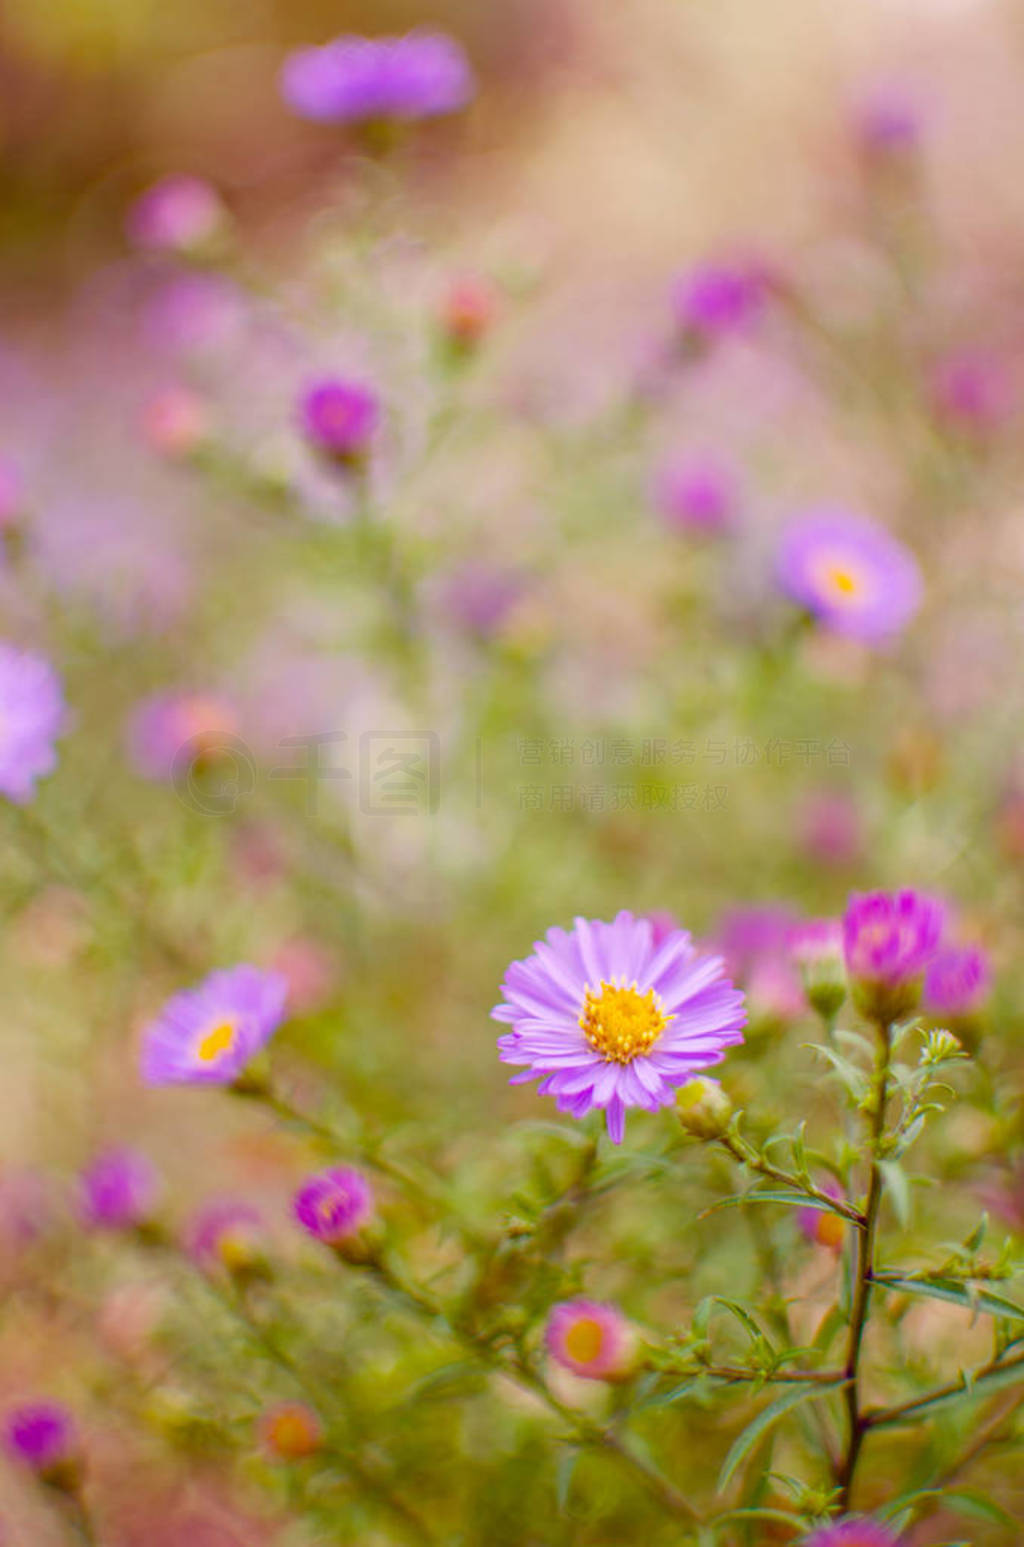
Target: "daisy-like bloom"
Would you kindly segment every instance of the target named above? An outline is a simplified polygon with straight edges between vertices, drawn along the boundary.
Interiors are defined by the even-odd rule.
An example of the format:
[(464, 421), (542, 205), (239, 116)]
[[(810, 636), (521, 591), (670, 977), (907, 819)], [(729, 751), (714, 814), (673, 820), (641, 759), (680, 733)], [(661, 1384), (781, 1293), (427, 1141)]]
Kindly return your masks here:
[(127, 1230), (141, 1226), (152, 1218), (159, 1189), (157, 1173), (148, 1158), (138, 1151), (127, 1149), (114, 1149), (101, 1154), (79, 1177), (78, 1215), (86, 1226), (97, 1229)]
[(10, 1457), (48, 1480), (56, 1481), (74, 1469), (79, 1457), (79, 1443), (73, 1419), (68, 1410), (59, 1403), (44, 1400), (21, 1403), (8, 1411), (3, 1419), (2, 1436), (4, 1447)]
[(721, 958), (699, 954), (686, 931), (674, 929), (656, 949), (651, 921), (624, 911), (611, 923), (576, 918), (572, 932), (552, 927), (530, 957), (511, 963), (502, 986), (504, 1001), (492, 1011), (493, 1019), (510, 1024), (512, 1030), (498, 1039), (501, 1060), (527, 1069), (511, 1079), (516, 1084), (540, 1078), (539, 1094), (554, 1094), (559, 1110), (580, 1118), (594, 1108), (605, 1109), (607, 1131), (615, 1144), (623, 1139), (626, 1107), (641, 1107), (651, 1111), (672, 1104), (676, 1088), (701, 1071), (722, 1061), (726, 1047), (740, 1043), (746, 1019), (742, 996), (724, 975)]
[(207, 244), (223, 227), (225, 212), (218, 194), (207, 182), (194, 176), (173, 175), (160, 180), (139, 197), (130, 209), (126, 223), (126, 230), (130, 240), (138, 247), (154, 251), (193, 252)]
[(804, 1547), (899, 1547), (899, 1538), (885, 1525), (868, 1517), (847, 1516), (815, 1531), (804, 1541)]
[(245, 1275), (260, 1271), (268, 1262), (268, 1245), (265, 1223), (259, 1211), (243, 1200), (227, 1198), (208, 1203), (195, 1215), (185, 1233), (185, 1247), (188, 1254), (199, 1268), (209, 1274), (227, 1273), (233, 1275)]
[(738, 496), (736, 481), (730, 469), (708, 457), (669, 460), (656, 473), (652, 492), (654, 505), (667, 525), (673, 529), (703, 535), (716, 535), (730, 530), (735, 524)]
[(616, 1307), (581, 1298), (557, 1304), (551, 1311), (545, 1334), (546, 1347), (551, 1358), (577, 1376), (595, 1380), (615, 1381), (627, 1378), (635, 1366), (637, 1347), (636, 1333)]
[(922, 999), (924, 1007), (934, 1015), (956, 1019), (969, 1018), (979, 1011), (987, 999), (991, 989), (991, 968), (987, 955), (979, 946), (944, 945), (926, 967)]
[(917, 561), (905, 547), (876, 524), (838, 507), (813, 510), (793, 521), (783, 533), (777, 557), (777, 577), (782, 590), (831, 631), (869, 643), (883, 642), (899, 633), (918, 609), (922, 587)]
[(66, 713), (61, 683), (55, 671), (45, 658), (0, 641), (0, 794), (18, 804), (25, 804), (34, 797), (36, 781), (52, 772), (57, 762), (55, 744), (65, 725)]
[(300, 422), (305, 437), (316, 451), (344, 465), (357, 466), (364, 461), (378, 432), (380, 423), (380, 403), (376, 394), (364, 384), (352, 380), (328, 378), (314, 384), (305, 392), (300, 405)]
[(141, 1064), (142, 1079), (149, 1085), (186, 1084), (231, 1084), (240, 1077), (249, 1061), (264, 1047), (284, 1018), (288, 986), (283, 976), (245, 964), (230, 969), (212, 972), (198, 986), (175, 995), (143, 1033)]
[(146, 778), (157, 782), (173, 778), (178, 757), (186, 758), (191, 768), (198, 762), (211, 763), (235, 742), (239, 728), (237, 711), (227, 700), (211, 692), (172, 690), (156, 694), (142, 701), (134, 710), (128, 728), (128, 747), (135, 768)]
[(888, 1022), (911, 1011), (919, 1002), (925, 971), (937, 952), (945, 923), (945, 911), (940, 901), (910, 888), (893, 893), (852, 894), (843, 921), (843, 939), (845, 960), (856, 1004), (865, 1014)]
[(273, 1459), (290, 1461), (308, 1458), (320, 1449), (323, 1439), (322, 1425), (315, 1411), (305, 1403), (285, 1401), (273, 1406), (262, 1415), (259, 1424), (260, 1437), (264, 1450)]
[(300, 1188), (292, 1201), (295, 1218), (310, 1235), (330, 1246), (339, 1246), (355, 1238), (372, 1217), (374, 1205), (372, 1189), (366, 1177), (359, 1171), (350, 1167), (335, 1167), (309, 1178)]
[(305, 47), (288, 55), (281, 74), (281, 90), (286, 104), (301, 117), (321, 123), (365, 124), (412, 121), (453, 113), (467, 105), (476, 86), (465, 52), (455, 40), (441, 32), (419, 31), (403, 36), (370, 39), (346, 34), (320, 47)]

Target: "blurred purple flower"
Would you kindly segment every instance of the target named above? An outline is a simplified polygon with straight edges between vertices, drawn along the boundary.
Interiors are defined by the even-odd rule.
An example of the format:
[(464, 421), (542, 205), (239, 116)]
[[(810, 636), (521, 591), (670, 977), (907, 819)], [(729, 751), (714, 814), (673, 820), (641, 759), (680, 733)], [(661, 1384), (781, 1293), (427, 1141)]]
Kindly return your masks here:
[(365, 459), (380, 426), (380, 402), (376, 394), (361, 382), (338, 378), (327, 378), (311, 385), (303, 395), (300, 406), (300, 421), (306, 439), (319, 452), (343, 464), (357, 465)]
[(759, 267), (749, 264), (704, 264), (678, 276), (672, 287), (671, 302), (676, 321), (685, 334), (705, 338), (745, 331), (761, 312), (767, 293), (766, 277)]
[(243, 1273), (251, 1271), (264, 1263), (267, 1255), (267, 1239), (265, 1223), (259, 1211), (245, 1201), (234, 1199), (217, 1199), (203, 1206), (193, 1218), (186, 1230), (184, 1243), (187, 1253), (200, 1269), (208, 1273)]
[(44, 1476), (60, 1471), (76, 1458), (78, 1451), (78, 1439), (71, 1414), (63, 1405), (46, 1400), (20, 1403), (5, 1414), (2, 1431), (4, 1447), (11, 1457)]
[(886, 1526), (868, 1517), (858, 1516), (846, 1516), (817, 1530), (805, 1540), (803, 1547), (899, 1547), (899, 1538)]
[(470, 560), (443, 578), (440, 587), (441, 608), (465, 633), (488, 639), (497, 633), (524, 595), (525, 583), (521, 576), (494, 567), (483, 561)]
[(361, 1172), (351, 1167), (330, 1168), (310, 1178), (300, 1187), (294, 1198), (293, 1207), (296, 1219), (309, 1234), (329, 1245), (337, 1245), (357, 1235), (373, 1214), (373, 1195), (369, 1182)]
[(144, 1030), (141, 1060), (141, 1075), (147, 1085), (188, 1084), (232, 1084), (243, 1072), (247, 1064), (268, 1042), (284, 1018), (288, 984), (281, 974), (267, 972), (245, 964), (230, 969), (211, 973), (196, 987), (179, 993), (169, 1000), (156, 1020)]
[(844, 955), (856, 1002), (867, 1014), (890, 1021), (912, 1009), (919, 999), (922, 979), (937, 951), (945, 922), (945, 909), (938, 900), (911, 888), (892, 893), (852, 894), (843, 919)]
[(844, 792), (820, 790), (803, 797), (798, 816), (798, 830), (801, 844), (811, 858), (828, 866), (843, 867), (851, 865), (860, 855), (863, 845), (863, 832), (860, 812), (852, 796)]
[(24, 480), (17, 466), (7, 458), (0, 458), (0, 531), (9, 528), (22, 513), (24, 498)]
[(155, 347), (177, 354), (217, 353), (232, 344), (239, 337), (245, 317), (245, 308), (241, 293), (235, 285), (220, 275), (208, 273), (179, 273), (169, 278), (149, 298), (144, 308), (143, 325), (147, 337)]
[(706, 534), (717, 534), (729, 530), (735, 523), (738, 500), (737, 482), (731, 469), (709, 457), (674, 458), (664, 463), (656, 472), (652, 490), (653, 503), (667, 524), (676, 529)]
[(722, 958), (699, 954), (686, 931), (676, 930), (656, 949), (651, 922), (623, 911), (610, 923), (576, 918), (572, 932), (552, 927), (530, 957), (511, 963), (502, 987), (505, 998), (492, 1013), (494, 1019), (512, 1024), (512, 1030), (498, 1039), (501, 1061), (529, 1067), (512, 1079), (513, 1085), (541, 1078), (538, 1094), (554, 1094), (559, 1109), (579, 1119), (595, 1108), (604, 1109), (609, 1136), (617, 1144), (623, 1139), (626, 1108), (639, 1107), (652, 1111), (673, 1103), (675, 1089), (695, 1074), (722, 1061), (726, 1047), (740, 1043), (746, 1019), (742, 996), (724, 976)]
[(17, 804), (24, 804), (33, 798), (37, 780), (51, 773), (57, 765), (55, 745), (66, 723), (66, 711), (60, 680), (48, 661), (34, 653), (23, 651), (8, 643), (0, 642), (0, 793)]
[(143, 1224), (152, 1217), (159, 1188), (158, 1176), (150, 1160), (142, 1153), (129, 1149), (112, 1149), (98, 1156), (79, 1178), (79, 1216), (86, 1226), (98, 1229), (131, 1229)]
[(984, 433), (997, 427), (1007, 419), (1013, 408), (1013, 392), (1004, 367), (998, 360), (978, 352), (964, 352), (941, 361), (935, 371), (932, 382), (932, 396), (938, 415), (951, 424), (973, 433)]
[(880, 643), (898, 633), (916, 612), (921, 598), (921, 579), (916, 560), (905, 547), (878, 525), (841, 508), (821, 508), (794, 519), (783, 533), (777, 557), (777, 577), (784, 592), (834, 632), (870, 643)]
[(221, 200), (212, 186), (201, 178), (185, 175), (171, 175), (157, 182), (139, 197), (131, 207), (126, 220), (126, 231), (130, 240), (138, 247), (151, 250), (189, 252), (205, 245), (222, 226), (225, 214)]
[(987, 999), (991, 989), (991, 967), (987, 955), (977, 946), (943, 945), (929, 962), (925, 974), (922, 999), (925, 1008), (933, 1015), (953, 1018), (968, 1017), (977, 1012)]
[(214, 694), (172, 690), (156, 694), (142, 701), (133, 711), (128, 728), (128, 743), (134, 765), (145, 778), (160, 781), (172, 779), (178, 757), (186, 756), (191, 764), (202, 759), (212, 759), (238, 736), (238, 715), (229, 701)]
[(418, 31), (405, 36), (368, 38), (346, 34), (320, 47), (304, 47), (287, 56), (281, 73), (281, 91), (287, 105), (301, 117), (324, 123), (357, 123), (422, 119), (451, 113), (464, 107), (474, 94), (475, 84), (466, 55), (457, 41), (440, 32)]
[(877, 86), (863, 98), (854, 113), (854, 130), (858, 141), (867, 154), (884, 156), (907, 153), (916, 149), (920, 141), (922, 129), (922, 120), (919, 107), (906, 90), (894, 85)]

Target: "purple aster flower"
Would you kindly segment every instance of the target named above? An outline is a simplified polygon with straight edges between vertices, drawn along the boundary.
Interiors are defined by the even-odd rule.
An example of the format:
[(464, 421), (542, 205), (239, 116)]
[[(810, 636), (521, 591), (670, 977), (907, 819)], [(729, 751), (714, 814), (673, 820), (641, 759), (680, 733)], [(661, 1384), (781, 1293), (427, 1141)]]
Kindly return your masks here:
[(304, 394), (300, 408), (301, 425), (306, 438), (317, 451), (343, 464), (356, 465), (364, 460), (378, 431), (380, 422), (380, 404), (377, 395), (362, 383), (338, 378), (329, 378), (313, 384)]
[(145, 1154), (129, 1149), (112, 1149), (98, 1156), (79, 1178), (79, 1216), (85, 1225), (98, 1229), (132, 1229), (145, 1223), (152, 1217), (160, 1184), (155, 1169)]
[(977, 946), (945, 945), (933, 956), (926, 968), (922, 998), (925, 1007), (932, 1015), (954, 1018), (966, 1018), (976, 1013), (986, 1001), (991, 988), (991, 968), (987, 955)]
[(267, 1261), (267, 1235), (263, 1217), (256, 1208), (242, 1200), (227, 1198), (212, 1201), (201, 1208), (191, 1221), (185, 1233), (184, 1248), (197, 1266), (207, 1273), (245, 1274), (261, 1268)]
[(288, 985), (284, 976), (242, 964), (231, 969), (211, 973), (196, 987), (176, 994), (144, 1032), (140, 1072), (145, 1083), (156, 1086), (168, 1084), (230, 1084), (240, 1077), (249, 1061), (265, 1046), (284, 1017)]
[(656, 474), (652, 493), (655, 506), (667, 524), (672, 528), (702, 534), (718, 534), (729, 530), (735, 523), (738, 495), (735, 479), (730, 469), (710, 458), (674, 459), (663, 464)]
[(908, 1012), (917, 1004), (925, 971), (938, 950), (946, 913), (940, 901), (910, 888), (894, 893), (852, 894), (843, 921), (843, 936), (846, 965), (858, 1006), (868, 1015), (888, 1021)]
[(178, 273), (165, 282), (149, 299), (144, 311), (143, 324), (147, 337), (156, 348), (177, 354), (194, 355), (216, 354), (232, 345), (242, 332), (245, 320), (245, 307), (240, 290), (220, 274), (204, 273)]
[(358, 1235), (373, 1214), (373, 1195), (369, 1182), (360, 1171), (349, 1167), (339, 1167), (326, 1170), (308, 1179), (296, 1193), (293, 1204), (294, 1216), (308, 1233), (329, 1245), (338, 1246)]
[(704, 339), (745, 331), (760, 313), (767, 293), (766, 277), (759, 268), (749, 264), (705, 264), (679, 276), (674, 283), (671, 298), (674, 315), (685, 334)]
[(27, 803), (34, 796), (36, 781), (52, 772), (57, 762), (55, 744), (65, 724), (66, 715), (60, 680), (47, 659), (0, 641), (0, 794), (19, 804)]
[(817, 1530), (805, 1540), (804, 1547), (899, 1547), (899, 1538), (886, 1526), (868, 1517), (847, 1516)]
[(502, 986), (504, 1000), (492, 1013), (495, 1020), (510, 1023), (512, 1030), (498, 1039), (501, 1060), (527, 1069), (511, 1079), (515, 1085), (540, 1077), (539, 1094), (554, 1094), (559, 1110), (580, 1118), (594, 1108), (605, 1109), (607, 1129), (614, 1143), (622, 1142), (626, 1107), (654, 1110), (673, 1103), (675, 1090), (693, 1075), (721, 1061), (725, 1048), (741, 1042), (746, 1018), (742, 996), (724, 975), (721, 958), (699, 954), (686, 931), (674, 929), (657, 949), (651, 922), (624, 911), (611, 923), (576, 918), (572, 932), (552, 927), (530, 957), (511, 963)]
[(637, 1338), (633, 1328), (617, 1308), (582, 1298), (557, 1304), (551, 1311), (545, 1335), (548, 1353), (557, 1363), (581, 1378), (614, 1381), (626, 1379), (636, 1365)]
[(883, 641), (899, 632), (916, 612), (921, 598), (921, 580), (916, 560), (906, 548), (876, 524), (840, 508), (825, 508), (807, 513), (793, 521), (783, 533), (777, 560), (777, 576), (783, 591), (834, 632), (870, 643)]
[(137, 246), (144, 249), (186, 252), (193, 251), (207, 243), (218, 231), (224, 221), (224, 208), (216, 191), (203, 179), (185, 175), (173, 175), (162, 179), (142, 194), (131, 207), (126, 222), (126, 230), (130, 240)]
[(299, 116), (322, 123), (359, 123), (415, 120), (447, 114), (463, 108), (474, 94), (474, 78), (464, 52), (457, 42), (443, 33), (420, 31), (399, 37), (365, 38), (346, 34), (320, 47), (301, 48), (288, 56), (282, 69), (281, 88), (284, 100)]
[(2, 1431), (4, 1447), (10, 1456), (44, 1477), (52, 1477), (61, 1473), (77, 1460), (79, 1444), (73, 1420), (67, 1409), (58, 1403), (43, 1400), (22, 1403), (6, 1412)]

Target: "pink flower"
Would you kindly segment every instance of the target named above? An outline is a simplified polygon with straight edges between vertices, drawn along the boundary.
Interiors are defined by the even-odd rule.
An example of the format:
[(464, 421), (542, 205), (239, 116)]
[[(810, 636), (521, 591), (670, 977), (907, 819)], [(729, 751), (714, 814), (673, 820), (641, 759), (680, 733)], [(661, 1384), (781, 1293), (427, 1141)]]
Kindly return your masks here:
[(580, 1298), (556, 1305), (551, 1312), (546, 1330), (546, 1345), (550, 1356), (559, 1364), (579, 1377), (598, 1380), (615, 1381), (627, 1378), (635, 1366), (637, 1349), (636, 1335), (628, 1322), (615, 1307)]

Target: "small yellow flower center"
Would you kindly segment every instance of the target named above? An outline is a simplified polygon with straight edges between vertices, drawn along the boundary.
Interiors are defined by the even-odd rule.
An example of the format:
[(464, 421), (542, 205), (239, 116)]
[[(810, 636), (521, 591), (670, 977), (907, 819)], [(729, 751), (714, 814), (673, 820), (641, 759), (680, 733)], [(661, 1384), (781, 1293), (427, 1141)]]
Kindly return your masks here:
[(851, 596), (859, 590), (859, 578), (847, 570), (836, 566), (829, 573), (829, 579), (835, 590), (844, 596)]
[(603, 1337), (603, 1328), (596, 1319), (583, 1317), (576, 1321), (568, 1330), (565, 1337), (565, 1351), (571, 1359), (580, 1364), (588, 1364), (599, 1357), (602, 1349)]
[(666, 1014), (658, 997), (652, 988), (642, 995), (635, 984), (629, 987), (602, 982), (599, 994), (587, 989), (579, 1024), (592, 1048), (605, 1060), (625, 1064), (650, 1051), (673, 1016)]
[(202, 1038), (197, 1047), (197, 1055), (203, 1062), (212, 1062), (222, 1054), (230, 1050), (233, 1044), (237, 1029), (234, 1023), (226, 1021), (216, 1025)]

